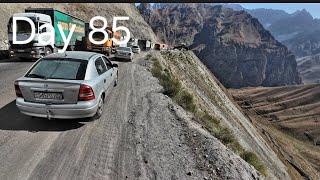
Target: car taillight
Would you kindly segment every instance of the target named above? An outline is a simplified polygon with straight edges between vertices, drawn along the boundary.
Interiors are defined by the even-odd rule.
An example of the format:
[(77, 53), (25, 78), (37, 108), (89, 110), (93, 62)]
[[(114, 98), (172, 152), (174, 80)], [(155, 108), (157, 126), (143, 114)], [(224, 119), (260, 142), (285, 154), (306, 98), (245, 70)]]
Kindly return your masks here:
[(23, 96), (21, 90), (19, 86), (18, 81), (15, 81), (14, 84), (16, 95), (18, 97), (22, 97), (23, 99)]
[(93, 90), (90, 86), (82, 84), (80, 86), (78, 100), (81, 101), (87, 101), (95, 99), (94, 91)]

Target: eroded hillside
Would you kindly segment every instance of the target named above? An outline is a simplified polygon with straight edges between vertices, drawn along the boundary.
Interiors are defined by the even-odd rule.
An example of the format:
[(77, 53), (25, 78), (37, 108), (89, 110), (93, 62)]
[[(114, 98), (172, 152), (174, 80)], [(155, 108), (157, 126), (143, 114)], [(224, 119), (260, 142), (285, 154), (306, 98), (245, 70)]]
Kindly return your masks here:
[(297, 59), (298, 67), (298, 69), (302, 78), (303, 83), (307, 84), (316, 83), (320, 83), (320, 52), (319, 54), (308, 56), (300, 58)]
[[(254, 152), (262, 161), (267, 170), (267, 174), (269, 178), (289, 179), (287, 169), (274, 152), (264, 140), (247, 117), (246, 118), (233, 102), (230, 100), (223, 87), (201, 61), (190, 51), (165, 51), (161, 52), (156, 52), (153, 56), (157, 58), (167, 71), (170, 71), (181, 83), (183, 88), (184, 88), (194, 97), (195, 103), (199, 108), (203, 112), (210, 114), (215, 120), (210, 121), (218, 121), (225, 126), (229, 128), (244, 149)], [(199, 123), (203, 123), (203, 126), (208, 128), (207, 124), (200, 117)], [(185, 105), (190, 111), (194, 111), (194, 107)], [(175, 98), (179, 101), (179, 97)]]
[(255, 121), (262, 131), (265, 137), (272, 144), (274, 149), (279, 153), (280, 157), (289, 163), (288, 165), (297, 171), (296, 179), (300, 176), (312, 179), (319, 179), (320, 175), (320, 149), (318, 145), (320, 144), (320, 126), (319, 103), (320, 87), (317, 83), (310, 85), (304, 85), (283, 87), (267, 88), (262, 87), (256, 88), (251, 88), (235, 89), (229, 90), (233, 95), (235, 99), (244, 110), (247, 115)]

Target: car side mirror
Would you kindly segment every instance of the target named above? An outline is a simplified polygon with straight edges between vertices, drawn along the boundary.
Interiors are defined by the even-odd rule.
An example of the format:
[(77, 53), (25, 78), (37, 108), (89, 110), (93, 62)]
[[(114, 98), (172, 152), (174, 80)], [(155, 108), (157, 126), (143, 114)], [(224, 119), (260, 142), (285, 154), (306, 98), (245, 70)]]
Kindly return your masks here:
[(112, 67), (117, 67), (118, 69), (118, 64), (112, 64)]

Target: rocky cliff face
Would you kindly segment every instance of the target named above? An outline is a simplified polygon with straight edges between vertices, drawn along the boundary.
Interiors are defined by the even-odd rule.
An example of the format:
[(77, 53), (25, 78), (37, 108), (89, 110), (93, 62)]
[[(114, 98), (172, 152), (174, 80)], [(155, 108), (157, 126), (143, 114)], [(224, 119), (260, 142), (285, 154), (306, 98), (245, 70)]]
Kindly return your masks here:
[(272, 35), (262, 27), (259, 21), (244, 11), (235, 11), (231, 9), (220, 6), (209, 6), (205, 4), (189, 4), (187, 5), (180, 5), (166, 6), (165, 8), (152, 10), (151, 15), (145, 18), (160, 39), (169, 44), (185, 43), (190, 44), (196, 54), (209, 68), (226, 87), (232, 87), (236, 88), (250, 86), (275, 86), (297, 84), (302, 83), (297, 71), (295, 57), (286, 47), (274, 39)]
[(196, 7), (198, 5), (192, 4), (177, 4), (179, 3), (171, 4), (164, 4), (161, 6), (155, 6), (159, 9), (153, 9), (149, 6), (143, 3), (138, 7), (138, 8), (142, 15), (145, 19), (150, 25), (157, 36), (161, 41), (169, 44), (173, 44), (184, 43), (191, 44), (196, 33), (197, 33), (201, 30), (203, 22), (203, 18)]
[(112, 18), (115, 16), (129, 16), (129, 20), (123, 22), (119, 21), (119, 25), (125, 25), (130, 31), (132, 36), (134, 36), (137, 38), (149, 39), (156, 42), (156, 37), (148, 24), (144, 20), (141, 16), (139, 12), (134, 5), (128, 3), (118, 4), (109, 3), (107, 4), (99, 4), (87, 3), (83, 4), (77, 3), (54, 3), (50, 4), (44, 3), (39, 4), (33, 3), (28, 4), (26, 3), (17, 3), (15, 4), (2, 4), (0, 7), (0, 17), (1, 21), (0, 26), (0, 47), (5, 47), (5, 42), (7, 39), (7, 24), (9, 19), (12, 14), (24, 12), (25, 9), (29, 7), (38, 8), (54, 8), (70, 14), (83, 19), (88, 22), (89, 22), (91, 18), (98, 15), (106, 18), (109, 26), (112, 26)]

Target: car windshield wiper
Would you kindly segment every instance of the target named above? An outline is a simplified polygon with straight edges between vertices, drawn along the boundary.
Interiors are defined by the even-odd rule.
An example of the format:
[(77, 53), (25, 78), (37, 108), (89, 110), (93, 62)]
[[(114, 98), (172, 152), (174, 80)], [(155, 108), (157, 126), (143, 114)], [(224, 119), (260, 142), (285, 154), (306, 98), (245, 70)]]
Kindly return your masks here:
[(32, 74), (28, 74), (27, 77), (36, 78), (47, 79), (47, 77), (43, 76), (44, 75)]

